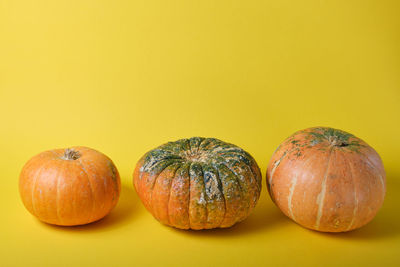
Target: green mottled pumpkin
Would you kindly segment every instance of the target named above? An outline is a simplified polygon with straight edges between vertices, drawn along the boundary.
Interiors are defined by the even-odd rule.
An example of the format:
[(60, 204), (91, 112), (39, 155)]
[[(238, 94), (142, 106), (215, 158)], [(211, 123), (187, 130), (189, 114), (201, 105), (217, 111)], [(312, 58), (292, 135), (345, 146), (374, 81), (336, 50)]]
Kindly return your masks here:
[(141, 200), (146, 208), (155, 218), (164, 224), (182, 229), (205, 229), (229, 227), (246, 218), (255, 206), (259, 198), (261, 189), (261, 175), (259, 167), (251, 155), (239, 147), (214, 138), (193, 137), (189, 139), (183, 139), (162, 145), (146, 153), (137, 164), (133, 176), (134, 186)]

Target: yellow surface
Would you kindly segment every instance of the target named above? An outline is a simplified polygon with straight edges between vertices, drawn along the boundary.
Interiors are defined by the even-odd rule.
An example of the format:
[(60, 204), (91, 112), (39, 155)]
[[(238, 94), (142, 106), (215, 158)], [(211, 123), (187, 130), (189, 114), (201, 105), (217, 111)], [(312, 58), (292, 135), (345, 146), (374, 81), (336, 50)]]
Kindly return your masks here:
[[(6, 1), (0, 1), (0, 166), (1, 170), (0, 201), (0, 266), (143, 266), (147, 265), (186, 266), (355, 266), (400, 266), (400, 171), (399, 160), (400, 140), (400, 1), (214, 1)], [(230, 229), (195, 232), (175, 230), (161, 225), (144, 209), (132, 188), (131, 177), (135, 163), (144, 152), (167, 141), (194, 136), (216, 137), (243, 147), (255, 157), (264, 175), (270, 156), (279, 143), (296, 130), (319, 125), (336, 127), (350, 132), (365, 140), (379, 152), (383, 159), (388, 177), (386, 201), (383, 208), (372, 222), (360, 230), (344, 234), (324, 234), (306, 230), (286, 218), (272, 203), (266, 191), (264, 176), (262, 196), (253, 214), (244, 222)], [(120, 172), (123, 184), (122, 196), (116, 209), (102, 221), (86, 226), (71, 228), (52, 227), (39, 222), (26, 211), (19, 198), (17, 184), (20, 169), (31, 156), (44, 150), (82, 144), (97, 149), (112, 157)]]

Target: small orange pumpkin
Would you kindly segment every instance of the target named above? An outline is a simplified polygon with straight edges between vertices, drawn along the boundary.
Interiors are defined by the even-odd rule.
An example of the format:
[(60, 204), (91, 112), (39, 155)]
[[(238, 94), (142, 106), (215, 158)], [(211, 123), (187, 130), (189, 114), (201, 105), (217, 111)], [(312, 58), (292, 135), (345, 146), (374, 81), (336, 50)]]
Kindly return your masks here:
[(340, 232), (349, 231), (360, 227), (372, 220), (383, 203), (386, 190), (386, 181), (384, 168), (381, 160), (377, 152), (365, 142), (351, 134), (340, 130), (322, 127), (307, 129), (297, 132), (284, 141), (276, 150), (270, 161), (267, 172), (267, 183), (270, 196), (277, 206), (289, 217), (302, 226), (315, 230), (326, 232)]
[(167, 225), (182, 229), (205, 229), (229, 227), (247, 218), (257, 203), (261, 189), (261, 175), (258, 165), (250, 155), (242, 149), (234, 145), (212, 138), (193, 137), (189, 139), (182, 139), (175, 142), (170, 142), (148, 152), (137, 163), (133, 176), (134, 185), (139, 196), (144, 205), (157, 220)]
[(100, 219), (107, 215), (118, 202), (121, 187), (119, 174), (113, 162), (105, 155), (95, 150), (85, 147), (74, 147), (67, 149), (57, 149), (43, 152), (35, 156), (25, 164), (20, 175), (19, 186), (20, 193), (23, 203), (28, 210), (32, 214), (42, 221), (51, 224), (67, 226), (80, 225), (90, 223)]

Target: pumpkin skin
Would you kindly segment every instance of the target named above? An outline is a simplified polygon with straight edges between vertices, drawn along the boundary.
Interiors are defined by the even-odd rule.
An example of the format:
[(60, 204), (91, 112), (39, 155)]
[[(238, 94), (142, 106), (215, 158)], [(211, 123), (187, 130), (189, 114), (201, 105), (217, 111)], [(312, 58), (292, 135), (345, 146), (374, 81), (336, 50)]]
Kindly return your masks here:
[(51, 224), (66, 226), (80, 225), (90, 223), (99, 220), (108, 214), (114, 207), (118, 201), (121, 188), (119, 174), (113, 162), (105, 155), (95, 150), (85, 147), (74, 147), (67, 149), (57, 149), (43, 152), (35, 156), (28, 161), (23, 168), (20, 175), (19, 185), (20, 195), (24, 204), (28, 211), (42, 221)]
[(337, 129), (322, 127), (315, 127), (296, 132), (282, 143), (273, 154), (267, 170), (267, 180), (268, 190), (273, 201), (281, 209), (284, 214), (299, 224), (307, 228), (324, 232), (346, 232), (360, 227), (371, 221), (383, 204), (386, 188), (386, 177), (383, 164), (377, 152), (362, 140), (349, 133)]
[(137, 163), (133, 176), (134, 186), (142, 202), (148, 211), (161, 223), (181, 229), (196, 229), (194, 230), (217, 228), (225, 228), (245, 219), (254, 208), (259, 198), (261, 189), (261, 174), (258, 165), (249, 153), (234, 145), (212, 138), (193, 137), (189, 139), (182, 139), (175, 142), (169, 142), (154, 149), (145, 154)]

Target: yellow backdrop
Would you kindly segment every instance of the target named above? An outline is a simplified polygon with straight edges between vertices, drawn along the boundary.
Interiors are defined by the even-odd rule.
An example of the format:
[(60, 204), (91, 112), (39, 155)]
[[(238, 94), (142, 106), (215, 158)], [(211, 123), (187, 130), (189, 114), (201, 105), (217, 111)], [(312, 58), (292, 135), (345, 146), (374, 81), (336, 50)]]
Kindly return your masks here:
[[(121, 265), (142, 266), (148, 265), (185, 266), (302, 266), (333, 266), (354, 265), (399, 266), (400, 236), (400, 169), (398, 153), (400, 149), (400, 1), (330, 1), (326, 0), (284, 1), (127, 1), (31, 1), (5, 0), (0, 2), (0, 209), (0, 266), (117, 266)], [(374, 220), (362, 229), (344, 234), (323, 234), (304, 229), (286, 218), (272, 203), (265, 188), (265, 170), (270, 157), (280, 142), (297, 130), (312, 126), (330, 126), (348, 131), (365, 140), (381, 154), (387, 173), (387, 196), (383, 207)], [(255, 157), (263, 172), (263, 192), (256, 210), (247, 220), (230, 229), (195, 232), (176, 230), (159, 224), (143, 207), (133, 189), (131, 177), (135, 163), (143, 153), (164, 142), (191, 136), (216, 137), (243, 147)], [(17, 181), (22, 166), (32, 156), (46, 149), (83, 145), (98, 149), (112, 158), (119, 169), (123, 185), (120, 202), (113, 212), (103, 220), (87, 226), (68, 228), (50, 226), (39, 222), (26, 211), (19, 199)]]

